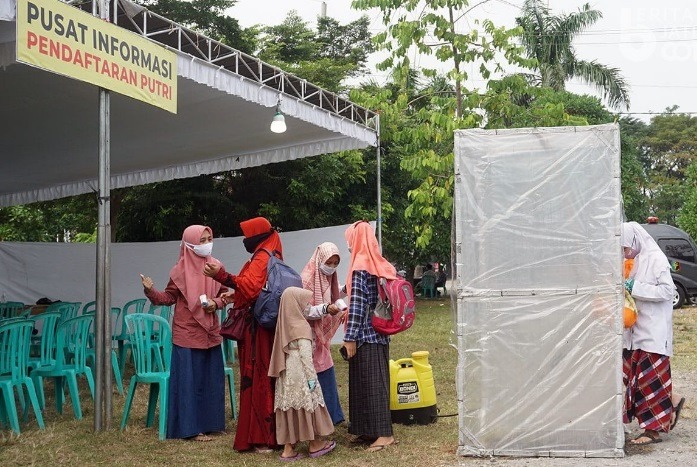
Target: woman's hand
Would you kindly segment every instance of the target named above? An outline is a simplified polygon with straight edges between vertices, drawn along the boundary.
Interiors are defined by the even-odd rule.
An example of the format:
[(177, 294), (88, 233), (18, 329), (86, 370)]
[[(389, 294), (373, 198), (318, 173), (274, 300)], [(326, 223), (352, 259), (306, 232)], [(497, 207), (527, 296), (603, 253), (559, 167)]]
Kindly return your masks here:
[(356, 353), (356, 342), (354, 341), (344, 341), (344, 347), (346, 348), (347, 356), (349, 359), (353, 357)]
[(213, 313), (215, 312), (217, 308), (215, 303), (211, 300), (207, 306), (203, 307), (203, 310), (208, 313)]
[(143, 287), (148, 291), (152, 288), (154, 284), (153, 280), (149, 277), (145, 276), (142, 274), (140, 274), (141, 279)]
[(234, 290), (230, 290), (219, 295), (223, 303), (226, 305), (233, 302), (234, 300)]
[(209, 277), (213, 277), (217, 275), (221, 268), (220, 264), (210, 263), (211, 262), (206, 262), (204, 266), (203, 273), (205, 275)]
[(333, 316), (340, 312), (340, 309), (335, 304), (331, 304), (327, 306), (327, 313)]

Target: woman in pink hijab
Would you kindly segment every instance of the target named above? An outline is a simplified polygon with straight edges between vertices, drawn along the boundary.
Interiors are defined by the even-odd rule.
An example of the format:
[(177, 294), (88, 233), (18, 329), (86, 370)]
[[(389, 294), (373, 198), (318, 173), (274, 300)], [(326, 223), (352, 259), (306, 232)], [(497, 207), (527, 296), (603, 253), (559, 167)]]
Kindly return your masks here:
[[(210, 441), (209, 433), (216, 433), (225, 431), (225, 398), (224, 373), (221, 346), (222, 339), (219, 334), (219, 321), (215, 313), (216, 309), (225, 307), (219, 295), (224, 290), (219, 283), (201, 273), (205, 263), (220, 263), (211, 256), (213, 234), (209, 226), (193, 225), (185, 228), (180, 247), (179, 259), (170, 272), (170, 279), (164, 291), (154, 289), (152, 278), (141, 275), (146, 297), (155, 305), (175, 305), (172, 326), (173, 347), (171, 360), (167, 417), (167, 438), (181, 438), (199, 441)], [(208, 305), (202, 305), (200, 298), (205, 293)]]
[(344, 414), (340, 404), (333, 362), (330, 349), (331, 339), (344, 319), (346, 312), (337, 305), (340, 295), (336, 269), (340, 261), (340, 255), (338, 247), (334, 243), (326, 242), (318, 245), (312, 256), (301, 273), (303, 288), (312, 292), (309, 307), (303, 311), (311, 326), (314, 340), (313, 362), (329, 413), (335, 426), (344, 421)]
[(351, 256), (346, 286), (350, 298), (347, 322), (345, 326), (344, 345), (349, 360), (349, 433), (356, 437), (353, 441), (370, 443), (369, 452), (377, 452), (396, 443), (393, 433), (389, 403), (389, 336), (378, 334), (373, 327), (370, 310), (374, 309), (378, 299), (378, 278), (396, 279), (397, 275), (394, 266), (383, 257), (372, 227), (364, 220), (355, 223), (346, 230), (345, 235)]

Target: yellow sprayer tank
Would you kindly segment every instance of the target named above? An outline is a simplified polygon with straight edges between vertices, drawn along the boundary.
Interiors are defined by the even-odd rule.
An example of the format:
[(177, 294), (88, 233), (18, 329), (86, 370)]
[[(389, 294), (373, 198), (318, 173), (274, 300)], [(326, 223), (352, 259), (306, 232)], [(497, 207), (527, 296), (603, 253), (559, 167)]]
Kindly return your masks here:
[(432, 370), (428, 360), (429, 352), (425, 351), (412, 352), (412, 357), (400, 359), (396, 361), (390, 360), (389, 364), (390, 372), (390, 406), (393, 423), (405, 424), (427, 424), (435, 422), (437, 418), (436, 394)]

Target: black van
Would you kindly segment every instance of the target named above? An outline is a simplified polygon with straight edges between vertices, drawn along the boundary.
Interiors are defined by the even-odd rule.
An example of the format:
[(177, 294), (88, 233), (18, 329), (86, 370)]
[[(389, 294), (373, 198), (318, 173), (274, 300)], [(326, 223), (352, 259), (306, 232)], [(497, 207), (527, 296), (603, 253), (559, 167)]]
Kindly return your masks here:
[(649, 217), (649, 223), (642, 225), (645, 229), (654, 239), (673, 265), (675, 266), (672, 275), (676, 288), (676, 292), (673, 304), (674, 309), (682, 307), (688, 299), (691, 304), (697, 302), (697, 246), (691, 237), (684, 230), (665, 224), (660, 224)]

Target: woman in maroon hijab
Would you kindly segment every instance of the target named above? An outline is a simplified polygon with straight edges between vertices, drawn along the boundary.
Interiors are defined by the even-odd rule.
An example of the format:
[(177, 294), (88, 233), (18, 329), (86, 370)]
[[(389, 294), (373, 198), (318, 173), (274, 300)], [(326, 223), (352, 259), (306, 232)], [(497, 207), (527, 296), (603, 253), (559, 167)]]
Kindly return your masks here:
[(274, 387), (268, 374), (274, 338), (274, 330), (270, 330), (257, 325), (249, 309), (259, 295), (267, 280), (267, 264), (270, 257), (264, 250), (275, 252), (276, 256), (282, 259), (282, 248), (280, 237), (266, 218), (258, 217), (240, 223), (244, 236), (243, 242), (246, 250), (253, 255), (236, 276), (228, 273), (221, 264), (205, 264), (204, 274), (233, 289), (234, 308), (248, 308), (246, 316), (247, 324), (243, 339), (237, 342), (241, 375), (239, 409), (236, 433), (233, 446), (236, 451), (247, 451), (253, 449), (261, 453), (269, 452), (271, 448), (276, 447), (274, 408)]
[[(219, 264), (218, 260), (210, 256), (212, 248), (212, 230), (207, 226), (193, 225), (186, 228), (183, 234), (178, 261), (170, 271), (170, 279), (164, 291), (154, 289), (152, 278), (141, 275), (146, 297), (155, 305), (175, 305), (172, 327), (173, 348), (171, 361), (167, 418), (167, 438), (184, 438), (199, 441), (210, 441), (209, 433), (223, 432), (225, 428), (225, 397), (224, 376), (219, 325), (215, 310), (224, 306), (222, 298), (217, 297), (221, 291), (220, 284), (200, 273), (205, 264)], [(208, 296), (207, 306), (203, 306), (200, 299), (201, 294)]]

